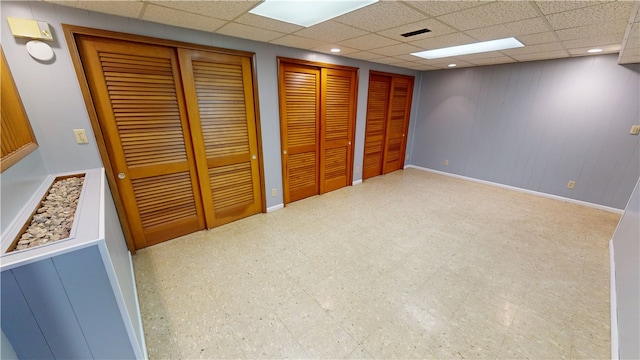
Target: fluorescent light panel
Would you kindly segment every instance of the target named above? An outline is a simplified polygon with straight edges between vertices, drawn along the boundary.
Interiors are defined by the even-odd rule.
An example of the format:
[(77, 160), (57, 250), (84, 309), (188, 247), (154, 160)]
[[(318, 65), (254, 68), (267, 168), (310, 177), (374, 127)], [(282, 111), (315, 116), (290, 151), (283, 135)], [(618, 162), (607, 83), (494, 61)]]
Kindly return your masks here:
[(374, 3), (379, 0), (332, 0), (328, 1), (310, 0), (264, 0), (263, 2), (248, 12), (253, 14), (277, 20), (302, 26), (309, 27)]
[(524, 47), (524, 45), (516, 39), (512, 37), (500, 39), (469, 44), (450, 47), (411, 53), (412, 55), (428, 59), (433, 59), (457, 56), (479, 53), (485, 52), (502, 50), (514, 48)]

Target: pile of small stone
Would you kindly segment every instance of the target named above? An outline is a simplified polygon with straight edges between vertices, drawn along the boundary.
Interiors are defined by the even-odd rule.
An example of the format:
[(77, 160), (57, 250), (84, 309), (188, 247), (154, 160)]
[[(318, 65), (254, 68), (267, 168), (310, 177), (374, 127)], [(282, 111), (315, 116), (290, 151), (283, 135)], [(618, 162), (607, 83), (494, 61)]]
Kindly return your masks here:
[(20, 238), (15, 250), (21, 250), (49, 243), (58, 240), (68, 238), (73, 222), (78, 201), (84, 181), (84, 177), (70, 177), (54, 182), (45, 198), (41, 203), (32, 218), (29, 226)]

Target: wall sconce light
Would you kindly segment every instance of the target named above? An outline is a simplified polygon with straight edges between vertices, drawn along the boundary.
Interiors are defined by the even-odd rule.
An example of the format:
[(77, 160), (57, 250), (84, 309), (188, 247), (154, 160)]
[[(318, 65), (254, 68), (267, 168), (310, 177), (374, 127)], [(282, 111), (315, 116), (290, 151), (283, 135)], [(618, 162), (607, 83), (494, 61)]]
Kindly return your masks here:
[(34, 58), (41, 61), (51, 61), (54, 57), (54, 52), (48, 44), (38, 40), (54, 41), (51, 31), (47, 22), (30, 19), (24, 19), (9, 17), (7, 18), (11, 32), (14, 37), (34, 39), (26, 43), (26, 48), (29, 54)]

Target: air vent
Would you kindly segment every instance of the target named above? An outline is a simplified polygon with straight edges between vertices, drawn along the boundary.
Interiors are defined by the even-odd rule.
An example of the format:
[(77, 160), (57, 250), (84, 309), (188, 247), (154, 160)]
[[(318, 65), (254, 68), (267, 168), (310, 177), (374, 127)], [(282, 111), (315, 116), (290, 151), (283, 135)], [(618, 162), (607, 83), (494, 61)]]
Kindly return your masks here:
[(423, 34), (429, 32), (431, 32), (431, 30), (425, 28), (423, 29), (422, 29), (406, 33), (400, 35), (404, 37), (409, 37), (418, 35)]

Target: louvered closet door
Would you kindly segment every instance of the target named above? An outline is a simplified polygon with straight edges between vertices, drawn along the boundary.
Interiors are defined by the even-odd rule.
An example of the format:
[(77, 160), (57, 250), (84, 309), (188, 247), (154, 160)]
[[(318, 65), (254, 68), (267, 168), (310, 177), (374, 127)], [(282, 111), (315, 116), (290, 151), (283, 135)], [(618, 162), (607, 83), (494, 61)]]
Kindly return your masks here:
[(205, 228), (204, 217), (188, 126), (175, 50), (165, 47), (83, 36), (79, 36), (77, 42), (96, 108), (102, 132), (118, 187), (137, 249)]
[(353, 155), (352, 151), (353, 127), (355, 120), (355, 100), (356, 72), (323, 68), (321, 71), (322, 77), (321, 132), (321, 139), (320, 186), (320, 193), (325, 193), (351, 184), (352, 161)]
[(246, 57), (212, 53), (201, 51), (179, 49), (180, 62), (185, 91), (187, 105), (197, 159), (208, 227), (216, 226), (260, 212), (262, 203), (261, 198), (257, 136), (250, 60)]
[(388, 173), (403, 168), (406, 145), (406, 135), (409, 118), (413, 83), (412, 79), (394, 77), (391, 81), (391, 89), (388, 122), (386, 133), (384, 161), (384, 166), (383, 173)]
[(287, 203), (311, 196), (319, 193), (319, 176), (318, 172), (319, 158), (318, 154), (319, 140), (319, 129), (317, 125), (320, 114), (320, 72), (317, 68), (281, 63), (279, 72), (281, 131), (281, 138), (283, 155), (284, 201)]
[(385, 136), (388, 112), (388, 100), (390, 92), (391, 77), (371, 74), (369, 80), (368, 99), (366, 121), (365, 142), (363, 168), (363, 179), (374, 177), (382, 174)]

